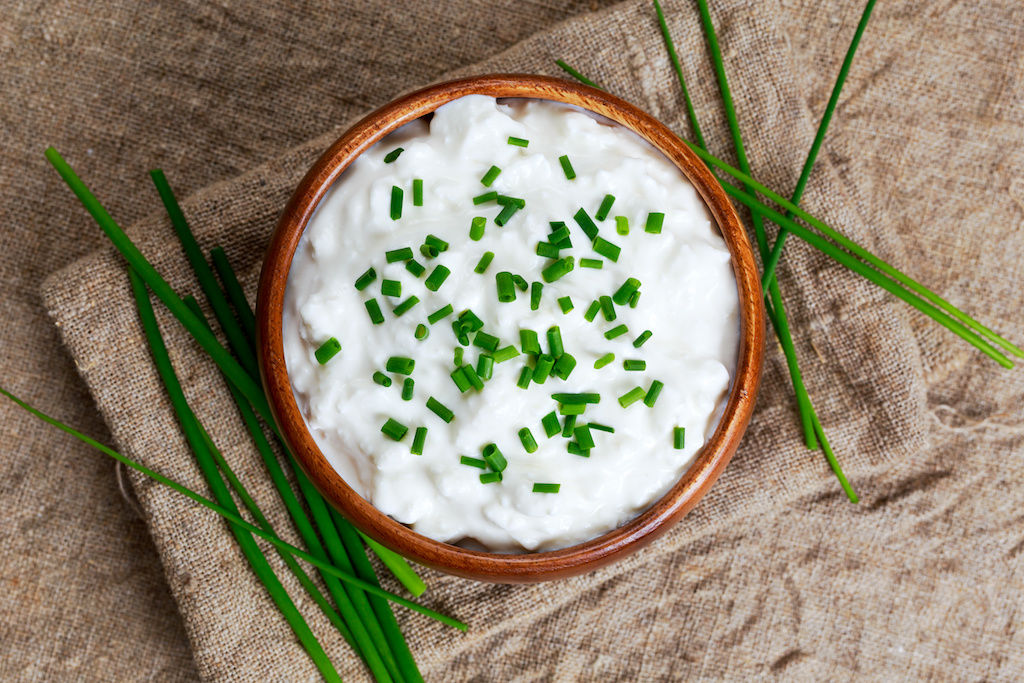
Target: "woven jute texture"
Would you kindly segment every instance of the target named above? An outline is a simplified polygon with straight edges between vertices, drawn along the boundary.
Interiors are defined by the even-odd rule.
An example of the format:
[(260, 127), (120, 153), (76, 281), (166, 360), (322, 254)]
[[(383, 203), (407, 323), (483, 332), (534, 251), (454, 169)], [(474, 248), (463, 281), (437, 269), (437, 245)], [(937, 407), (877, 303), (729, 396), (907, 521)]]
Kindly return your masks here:
[[(472, 624), (465, 636), (399, 609), (398, 617), (427, 679), (662, 679), (748, 676), (1015, 679), (1024, 666), (1020, 617), (1024, 547), (1021, 374), (1000, 369), (948, 333), (792, 239), (779, 275), (807, 383), (834, 445), (864, 503), (846, 504), (819, 453), (803, 450), (785, 363), (771, 342), (756, 417), (733, 463), (702, 503), (668, 537), (614, 567), (577, 579), (530, 587), (488, 586), (427, 572), (426, 602)], [(3, 32), (3, 124), (5, 233), (0, 263), (12, 314), (1, 330), (3, 382), (156, 468), (198, 489), (203, 487), (151, 364), (128, 291), (124, 267), (40, 158), (42, 144), (55, 142), (161, 271), (183, 293), (198, 291), (143, 173), (150, 166), (164, 167), (203, 246), (223, 245), (252, 293), (263, 249), (280, 209), (307, 166), (355, 117), (400, 93), (448, 75), (505, 71), (557, 74), (553, 59), (563, 58), (687, 136), (681, 101), (649, 4), (629, 2), (609, 8), (462, 2), (443, 6), (364, 3), (356, 8), (200, 5), (163, 7), (16, 7), (13, 31)], [(301, 680), (316, 674), (216, 517), (142, 478), (129, 477), (144, 522), (135, 521), (108, 463), (3, 406), (0, 427), (14, 452), (2, 476), (0, 674), (5, 678)], [(1021, 65), (1024, 17), (1020, 5), (878, 7), (803, 204), (878, 253), (1021, 342), (1024, 170)], [(752, 10), (746, 2), (721, 2), (713, 8), (755, 176), (785, 193), (793, 186), (860, 8), (838, 3), (791, 2)], [(160, 311), (161, 324), (192, 405), (282, 535), (295, 538), (216, 373), (176, 323)], [(709, 147), (729, 159), (730, 143), (695, 9), (688, 1), (665, 5)], [(281, 577), (346, 678), (366, 674), (286, 573)], [(44, 309), (58, 325), (59, 337), (45, 325)]]

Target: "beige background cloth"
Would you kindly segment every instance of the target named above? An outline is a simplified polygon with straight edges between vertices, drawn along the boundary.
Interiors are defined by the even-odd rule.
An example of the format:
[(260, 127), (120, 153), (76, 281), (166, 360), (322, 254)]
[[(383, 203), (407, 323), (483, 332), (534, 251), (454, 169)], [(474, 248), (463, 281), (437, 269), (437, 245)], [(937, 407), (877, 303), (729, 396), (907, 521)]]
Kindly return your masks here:
[[(755, 424), (720, 484), (668, 538), (619, 566), (559, 584), (512, 588), (475, 584), (429, 573), (431, 602), (472, 622), (466, 637), (398, 612), (427, 678), (653, 678), (745, 676), (1015, 678), (1021, 669), (1020, 601), (1024, 547), (1020, 371), (1002, 371), (951, 335), (792, 241), (782, 276), (810, 390), (864, 505), (847, 505), (818, 455), (801, 450), (782, 357), (772, 346)], [(505, 68), (554, 74), (553, 59), (562, 56), (685, 134), (680, 103), (649, 5), (630, 2), (592, 14), (587, 6), (470, 3), (336, 10), (210, 5), (97, 9), (92, 16), (58, 7), (18, 7), (3, 39), (4, 249), (0, 261), (11, 320), (3, 328), (2, 382), (102, 438), (104, 426), (48, 323), (37, 292), (46, 275), (72, 263), (45, 284), (46, 302), (118, 445), (192, 484), (198, 481), (149, 366), (118, 261), (108, 250), (75, 262), (103, 241), (40, 155), (48, 142), (61, 149), (124, 225), (146, 216), (131, 233), (184, 292), (193, 288), (143, 171), (162, 165), (181, 196), (191, 195), (185, 209), (206, 246), (222, 243), (252, 282), (268, 229), (305, 165), (354, 115), (466, 63), (472, 73)], [(0, 428), (13, 450), (2, 476), (0, 674), (5, 678), (287, 678), (307, 676), (312, 669), (248, 573), (219, 521), (143, 481), (133, 480), (175, 602), (171, 601), (145, 527), (120, 498), (110, 463), (2, 406)], [(1018, 5), (891, 7), (883, 2), (870, 26), (804, 204), (1010, 336), (1021, 329), (1022, 216), (1021, 9)], [(716, 18), (756, 175), (784, 192), (792, 186), (861, 8), (793, 2), (752, 12), (740, 3), (716, 3)], [(175, 325), (164, 325), (191, 396), (247, 482), (262, 482), (216, 379)], [(666, 7), (712, 148), (724, 155), (729, 146), (693, 7), (682, 1)], [(311, 620), (344, 672), (359, 672), (325, 623)]]

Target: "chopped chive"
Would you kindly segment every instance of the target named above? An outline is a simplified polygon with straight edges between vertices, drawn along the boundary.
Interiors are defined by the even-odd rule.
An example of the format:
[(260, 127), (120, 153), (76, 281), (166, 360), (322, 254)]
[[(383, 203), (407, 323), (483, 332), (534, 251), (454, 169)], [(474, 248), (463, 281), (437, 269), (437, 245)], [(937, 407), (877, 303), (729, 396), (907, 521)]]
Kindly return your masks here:
[(579, 456), (584, 457), (590, 457), (590, 451), (580, 447), (578, 443), (574, 442), (569, 442), (567, 445), (567, 449), (568, 453)]
[(527, 329), (520, 329), (520, 346), (523, 353), (530, 355), (539, 355), (541, 352), (538, 336), (535, 331)]
[(587, 407), (587, 404), (580, 403), (576, 404), (562, 404), (560, 403), (557, 408), (558, 412), (563, 415), (582, 415), (585, 411)]
[(487, 269), (494, 257), (494, 252), (486, 251), (481, 257), (474, 269), (474, 273), (483, 274)]
[(461, 393), (464, 393), (469, 390), (471, 384), (465, 370), (466, 365), (461, 365), (449, 374), (451, 378)]
[(425, 324), (419, 323), (415, 329), (414, 334), (415, 339), (422, 341), (429, 336), (429, 329)]
[(424, 243), (419, 247), (420, 252), (426, 259), (430, 260), (437, 257), (440, 251), (437, 247), (426, 243)]
[(335, 337), (331, 337), (325, 341), (315, 350), (314, 355), (320, 365), (324, 365), (338, 353), (341, 351), (341, 344)]
[(397, 280), (383, 279), (381, 283), (381, 294), (385, 296), (396, 297), (401, 296), (401, 282)]
[(673, 428), (673, 447), (680, 450), (685, 447), (685, 428), (677, 426)]
[(406, 401), (412, 400), (414, 389), (414, 378), (408, 377), (404, 380), (401, 394), (401, 398)]
[(552, 411), (544, 416), (541, 421), (541, 424), (547, 437), (550, 438), (558, 434), (561, 430), (556, 411)]
[(639, 386), (632, 389), (618, 398), (618, 402), (622, 408), (626, 408), (644, 397), (646, 392)]
[(381, 386), (386, 387), (390, 387), (392, 384), (392, 379), (383, 373), (379, 371), (375, 371), (372, 376), (373, 381)]
[(387, 264), (401, 261), (408, 261), (414, 257), (413, 250), (409, 247), (405, 247), (393, 250), (386, 251), (385, 255)]
[(594, 369), (599, 369), (604, 367), (614, 361), (615, 357), (614, 353), (607, 353), (596, 360), (594, 364)]
[(426, 403), (426, 407), (433, 412), (445, 422), (450, 423), (454, 418), (454, 413), (448, 408), (431, 396), (428, 399)]
[(562, 249), (571, 247), (570, 231), (564, 222), (554, 222), (550, 225), (554, 228), (548, 237), (549, 242)]
[(613, 433), (616, 431), (613, 427), (599, 423), (591, 422), (587, 425), (591, 428), (589, 429), (601, 431), (608, 433)]
[(601, 306), (599, 301), (595, 299), (590, 305), (585, 312), (584, 317), (588, 322), (593, 322), (597, 314), (600, 310)]
[(377, 275), (374, 268), (371, 267), (357, 278), (354, 284), (356, 289), (359, 291), (363, 291), (368, 286), (376, 279)]
[(489, 334), (481, 330), (476, 333), (473, 342), (474, 345), (489, 352), (494, 352), (497, 348), (500, 342), (499, 338)]
[(474, 332), (482, 328), (484, 325), (483, 321), (470, 309), (466, 309), (459, 314), (458, 320), (465, 328), (469, 332)]
[(608, 295), (604, 295), (599, 298), (602, 314), (605, 320), (609, 322), (613, 321), (617, 318), (612, 300)]
[(475, 241), (479, 241), (484, 235), (486, 224), (486, 217), (481, 216), (477, 216), (472, 218), (469, 235), (471, 240)]
[(656, 380), (654, 380), (645, 395), (644, 402), (648, 407), (654, 407), (655, 404), (664, 386), (663, 382)]
[(508, 223), (508, 222), (521, 207), (516, 204), (510, 203), (503, 206), (502, 211), (494, 218), (494, 222), (497, 226), (501, 227)]
[(598, 209), (595, 214), (595, 218), (600, 221), (604, 221), (607, 217), (615, 201), (616, 197), (610, 194), (606, 194), (603, 199)]
[(384, 322), (384, 317), (377, 300), (372, 298), (363, 303), (373, 324), (380, 324)]
[(460, 462), (461, 464), (481, 469), (487, 469), (487, 464), (484, 460), (470, 457), (466, 456), (460, 456)]
[(543, 384), (547, 379), (554, 364), (554, 358), (547, 354), (541, 354), (537, 359), (533, 372), (532, 380), (538, 384)]
[(393, 312), (396, 317), (399, 317), (419, 303), (418, 297), (414, 296), (410, 296), (393, 309)]
[(586, 258), (581, 258), (579, 262), (580, 268), (603, 269), (603, 263), (600, 259)]
[(412, 183), (413, 193), (413, 205), (418, 207), (423, 205), (423, 179), (413, 179)]
[(641, 293), (639, 290), (633, 293), (630, 298), (629, 303), (630, 308), (637, 308)]
[(509, 136), (507, 140), (507, 144), (515, 146), (524, 147), (528, 147), (529, 141), (525, 139), (512, 136)]
[(538, 310), (542, 297), (543, 283), (536, 281), (531, 284), (530, 297), (530, 308), (534, 311)]
[(575, 260), (573, 256), (568, 256), (553, 262), (542, 270), (542, 278), (545, 283), (550, 283), (559, 279), (573, 270), (575, 265)]
[(627, 333), (628, 332), (628, 328), (625, 324), (621, 324), (604, 333), (605, 338), (610, 340)]
[(405, 267), (407, 271), (411, 273), (415, 277), (420, 277), (426, 270), (424, 266), (414, 259), (411, 259), (406, 262)]
[(627, 217), (623, 216), (615, 216), (616, 226), (616, 230), (617, 234), (624, 236), (629, 234), (629, 222)]
[(546, 493), (557, 494), (560, 490), (560, 484), (556, 483), (534, 483), (533, 485), (532, 492), (537, 493)]
[(395, 441), (401, 441), (408, 432), (408, 427), (389, 417), (381, 428), (381, 432), (390, 438)]
[(384, 156), (383, 160), (385, 164), (389, 164), (393, 162), (401, 155), (404, 150), (402, 147), (399, 147), (389, 152)]
[(484, 380), (489, 380), (493, 377), (494, 357), (488, 354), (481, 354), (478, 358), (476, 370), (478, 376)]
[(501, 472), (506, 469), (508, 463), (497, 445), (493, 443), (489, 443), (482, 448), (482, 456), (492, 470), (496, 472)]
[(576, 415), (567, 415), (564, 420), (562, 432), (561, 433), (564, 438), (571, 438), (576, 425), (577, 417)]
[(652, 335), (652, 331), (648, 329), (641, 333), (633, 342), (633, 346), (636, 348), (640, 348)]
[(459, 347), (455, 347), (453, 354), (453, 364), (457, 369), (463, 365), (464, 353), (463, 348)]
[(432, 325), (445, 318), (453, 313), (453, 308), (451, 304), (447, 304), (427, 316), (428, 323)]
[(642, 371), (646, 370), (646, 360), (640, 360), (628, 359), (623, 361), (623, 367), (625, 371)]
[(513, 274), (512, 277), (513, 281), (517, 288), (521, 291), (526, 292), (529, 287), (529, 284), (522, 275), (517, 274)]
[[(459, 343), (464, 346), (468, 346), (469, 342), (468, 335), (466, 331), (462, 329), (458, 322), (452, 322), (453, 330)], [(461, 352), (461, 348), (459, 351)]]
[(449, 275), (451, 270), (444, 265), (438, 264), (424, 282), (424, 285), (430, 290), (436, 292), (443, 284)]
[(521, 389), (527, 389), (532, 381), (533, 371), (528, 365), (524, 365), (517, 381), (517, 386)]
[(552, 326), (547, 332), (547, 338), (549, 350), (549, 354), (556, 359), (562, 356), (564, 352), (564, 348), (560, 328), (557, 326)]
[(480, 181), (485, 187), (490, 187), (496, 178), (500, 175), (501, 171), (499, 167), (492, 165), (484, 175)]
[(498, 194), (496, 191), (490, 191), (474, 197), (472, 201), (474, 205), (478, 205), (497, 200)]
[(574, 430), (574, 434), (576, 441), (583, 450), (591, 450), (595, 445), (592, 435), (588, 426), (586, 425), (576, 426)]
[(556, 401), (565, 404), (596, 404), (600, 402), (600, 393), (585, 392), (583, 393), (555, 393), (551, 394), (551, 398)]
[(538, 447), (537, 443), (529, 428), (527, 427), (523, 427), (518, 431), (518, 435), (523, 446), (527, 453), (533, 453), (537, 451)]
[(513, 358), (519, 355), (519, 352), (514, 345), (510, 345), (496, 350), (493, 354), (494, 362), (500, 363)]
[(502, 476), (501, 472), (486, 472), (479, 475), (479, 479), (482, 484), (497, 483), (502, 481)]
[(557, 299), (557, 302), (563, 314), (567, 314), (574, 309), (573, 303), (570, 296), (565, 296)]
[(630, 277), (625, 280), (612, 297), (613, 302), (618, 305), (623, 305), (627, 304), (632, 294), (640, 288), (641, 283), (637, 278)]
[(421, 427), (416, 428), (414, 435), (413, 443), (410, 452), (415, 455), (422, 455), (428, 430), (427, 427)]
[(425, 238), (424, 242), (429, 245), (436, 248), (440, 253), (448, 250), (449, 246), (448, 242), (432, 234), (428, 234)]
[(551, 371), (551, 375), (556, 377), (564, 381), (567, 380), (577, 363), (575, 357), (565, 351), (557, 360)]
[(483, 390), (484, 386), (483, 382), (476, 372), (472, 365), (467, 364), (462, 367), (466, 377), (475, 390), (479, 391)]
[(574, 215), (573, 218), (586, 235), (589, 240), (594, 240), (598, 235), (599, 229), (584, 209), (580, 208)]
[(402, 215), (404, 191), (399, 186), (393, 186), (391, 191), (390, 210), (390, 216), (392, 220), (396, 220), (400, 219)]
[(597, 237), (593, 240), (592, 247), (595, 252), (603, 256), (613, 262), (617, 262), (621, 251), (620, 247), (608, 241), (601, 237)]
[(516, 298), (515, 286), (512, 274), (507, 271), (502, 271), (496, 274), (496, 284), (498, 301), (503, 303), (514, 302)]
[(501, 194), (499, 193), (495, 200), (497, 204), (504, 206), (513, 205), (520, 209), (525, 208), (526, 204), (525, 199)]
[(541, 241), (536, 244), (536, 254), (542, 257), (547, 258), (555, 259), (559, 258), (560, 250), (558, 246), (548, 242)]
[(662, 230), (665, 213), (662, 213), (653, 212), (649, 213), (645, 225), (645, 232), (656, 234), (660, 234)]
[(415, 366), (415, 360), (407, 357), (395, 356), (390, 356), (386, 363), (386, 371), (406, 375), (412, 374)]
[(576, 178), (576, 174), (567, 155), (561, 155), (558, 160), (567, 179), (572, 180)]

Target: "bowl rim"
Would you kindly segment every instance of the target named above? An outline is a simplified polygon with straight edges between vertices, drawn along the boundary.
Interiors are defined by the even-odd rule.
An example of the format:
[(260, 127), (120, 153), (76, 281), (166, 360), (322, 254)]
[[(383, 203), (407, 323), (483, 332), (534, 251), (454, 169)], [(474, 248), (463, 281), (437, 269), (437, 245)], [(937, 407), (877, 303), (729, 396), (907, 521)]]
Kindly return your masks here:
[[(648, 113), (602, 90), (553, 77), (504, 73), (470, 77), (434, 84), (400, 97), (370, 113), (350, 127), (317, 160), (303, 178), (282, 213), (265, 254), (258, 290), (257, 311), (258, 363), (271, 409), (286, 444), (301, 468), (324, 498), (364, 534), (415, 562), (466, 578), (507, 583), (534, 582), (576, 575), (616, 561), (662, 535), (694, 507), (728, 464), (749, 422), (760, 382), (765, 332), (765, 318), (760, 281), (751, 245), (735, 210), (718, 181), (683, 141)], [(475, 551), (425, 537), (381, 512), (345, 483), (316, 445), (295, 400), (286, 367), (283, 345), (284, 295), (292, 258), (311, 215), (328, 188), (361, 153), (391, 132), (453, 100), (473, 93), (501, 98), (543, 99), (576, 105), (625, 126), (651, 144), (680, 169), (702, 197), (729, 248), (739, 296), (740, 345), (730, 395), (716, 429), (681, 478), (642, 514), (594, 539), (559, 550), (511, 554)]]

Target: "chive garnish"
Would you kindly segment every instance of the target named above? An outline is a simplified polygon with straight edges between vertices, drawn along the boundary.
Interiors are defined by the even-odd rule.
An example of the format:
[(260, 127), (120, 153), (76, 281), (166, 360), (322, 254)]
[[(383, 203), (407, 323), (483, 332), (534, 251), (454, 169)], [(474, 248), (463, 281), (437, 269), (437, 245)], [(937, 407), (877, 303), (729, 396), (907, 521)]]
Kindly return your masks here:
[(600, 402), (600, 394), (591, 392), (583, 393), (555, 393), (551, 394), (551, 398), (556, 401), (565, 404), (596, 404)]
[(483, 390), (484, 386), (483, 382), (475, 370), (472, 365), (467, 364), (462, 367), (466, 377), (473, 388), (479, 391)]
[(490, 187), (496, 178), (500, 175), (501, 171), (499, 167), (492, 165), (481, 179), (481, 183), (486, 187)]
[(614, 361), (615, 357), (614, 353), (607, 353), (596, 360), (594, 364), (594, 368), (599, 369), (604, 367)]
[(567, 445), (567, 449), (568, 453), (579, 456), (584, 457), (590, 457), (590, 451), (580, 447), (578, 443), (574, 442), (569, 442)]
[(642, 371), (646, 370), (646, 360), (640, 360), (628, 359), (623, 361), (623, 367), (625, 371)]
[(512, 279), (516, 287), (521, 291), (525, 292), (529, 289), (529, 284), (523, 276), (518, 274), (512, 274)]
[(421, 341), (425, 339), (429, 336), (429, 328), (420, 322), (417, 326), (414, 332), (414, 336), (417, 340)]
[(576, 178), (576, 174), (567, 155), (561, 155), (558, 160), (567, 179), (572, 180)]
[(453, 313), (453, 308), (451, 304), (447, 304), (427, 316), (428, 323), (432, 325), (445, 318)]
[(685, 428), (677, 426), (673, 428), (673, 447), (680, 450), (685, 447)]
[(628, 328), (625, 324), (621, 324), (604, 333), (605, 338), (610, 340), (627, 333), (628, 332)]
[(616, 226), (616, 230), (617, 234), (624, 236), (629, 234), (629, 222), (627, 217), (623, 216), (615, 216)]
[(633, 293), (630, 298), (629, 303), (629, 308), (637, 308), (641, 293), (639, 290)]
[(654, 407), (655, 404), (664, 386), (662, 382), (658, 380), (654, 380), (645, 395), (644, 402), (648, 407)]
[(515, 146), (524, 147), (528, 147), (529, 141), (525, 139), (512, 136), (509, 136), (507, 140), (507, 144)]
[(498, 194), (496, 191), (490, 191), (477, 196), (473, 197), (472, 201), (474, 205), (478, 205), (497, 200)]
[(392, 220), (396, 220), (400, 219), (402, 215), (404, 191), (399, 186), (393, 186), (391, 191), (390, 210), (390, 216)]
[(600, 302), (596, 300), (590, 304), (585, 313), (584, 318), (589, 322), (593, 322), (597, 314), (600, 310)]
[(565, 296), (557, 299), (557, 302), (563, 314), (567, 314), (574, 309), (573, 303), (570, 296)]
[(396, 317), (399, 317), (419, 303), (419, 298), (415, 296), (410, 296), (393, 309), (393, 312)]
[(414, 259), (411, 259), (406, 262), (405, 267), (407, 271), (411, 273), (415, 277), (420, 277), (426, 270), (424, 266)]
[(399, 147), (389, 152), (384, 156), (383, 161), (385, 164), (389, 164), (393, 162), (401, 155), (404, 150), (402, 147)]
[(588, 404), (578, 403), (576, 404), (559, 404), (557, 408), (558, 412), (563, 415), (582, 415), (585, 411)]
[(414, 434), (413, 444), (412, 445), (410, 451), (413, 455), (422, 455), (428, 430), (427, 427), (417, 427)]
[(450, 423), (454, 418), (454, 413), (448, 408), (431, 396), (428, 399), (426, 403), (426, 407), (433, 412), (446, 423)]
[(458, 319), (459, 323), (469, 332), (474, 332), (480, 329), (485, 325), (479, 317), (475, 315), (471, 309), (466, 309), (459, 314)]
[(377, 275), (375, 269), (371, 267), (357, 278), (354, 284), (355, 288), (359, 291), (363, 291), (368, 286), (376, 279)]
[(375, 371), (372, 376), (373, 381), (381, 386), (386, 387), (390, 387), (392, 384), (392, 379), (383, 373), (379, 371)]
[(518, 435), (523, 446), (527, 453), (534, 453), (538, 448), (537, 442), (528, 427), (523, 427), (518, 431)]
[(598, 235), (599, 229), (584, 209), (580, 208), (574, 215), (573, 218), (586, 235), (589, 240), (594, 240)]
[(599, 423), (591, 422), (587, 425), (593, 430), (602, 431), (608, 433), (613, 433), (616, 431), (613, 427)]
[(617, 316), (616, 315), (612, 299), (606, 295), (602, 295), (599, 299), (600, 304), (603, 317), (606, 321), (610, 322), (615, 320)]
[(533, 376), (533, 371), (528, 365), (524, 365), (517, 381), (517, 386), (521, 389), (526, 389), (528, 388)]
[(424, 240), (425, 244), (429, 245), (435, 248), (440, 252), (448, 251), (449, 243), (446, 241), (432, 234), (428, 234)]
[(557, 360), (551, 372), (552, 375), (564, 381), (567, 380), (577, 363), (575, 357), (565, 351)]
[(519, 352), (514, 345), (510, 345), (496, 350), (493, 354), (494, 362), (500, 363), (513, 358), (519, 355)]
[(401, 395), (402, 400), (408, 401), (412, 399), (414, 390), (414, 381), (412, 377), (408, 377), (404, 380)]
[(457, 369), (463, 365), (464, 353), (463, 348), (459, 347), (455, 347), (453, 354), (453, 364)]
[(469, 235), (471, 240), (475, 241), (479, 241), (484, 235), (486, 224), (486, 218), (482, 216), (477, 216), (472, 218)]
[(423, 205), (423, 179), (413, 179), (412, 183), (413, 193), (413, 205), (418, 207)]
[(602, 221), (606, 219), (615, 201), (616, 197), (610, 194), (606, 194), (603, 199), (598, 209), (595, 214), (595, 218), (600, 221)]
[(400, 261), (407, 261), (414, 257), (413, 250), (409, 247), (405, 247), (397, 249), (386, 251), (385, 255), (387, 263), (392, 263)]
[(498, 301), (504, 303), (514, 302), (516, 298), (515, 286), (512, 273), (506, 271), (502, 271), (496, 274), (496, 285)]
[(548, 242), (541, 241), (536, 244), (536, 254), (542, 257), (547, 258), (555, 259), (559, 258), (560, 250), (558, 246)]
[(558, 434), (561, 430), (556, 411), (552, 411), (544, 416), (541, 421), (541, 424), (547, 437), (550, 438)]
[(474, 273), (483, 274), (487, 269), (494, 257), (494, 252), (486, 251), (481, 257), (474, 269)]
[(496, 472), (501, 472), (506, 469), (508, 463), (497, 445), (493, 443), (488, 443), (482, 450), (482, 456), (492, 470)]
[(612, 297), (613, 302), (618, 305), (626, 305), (633, 293), (637, 291), (641, 286), (641, 282), (637, 278), (630, 277), (625, 280)]
[(494, 222), (497, 226), (501, 227), (505, 225), (521, 207), (517, 204), (513, 203), (509, 203), (504, 205), (501, 212), (494, 218)]
[(637, 386), (632, 389), (618, 398), (618, 401), (621, 407), (625, 408), (642, 399), (646, 392), (641, 387)]
[(562, 432), (561, 433), (564, 438), (571, 438), (576, 425), (577, 417), (576, 415), (567, 415), (564, 420)]
[(331, 337), (325, 341), (315, 350), (314, 355), (320, 365), (324, 365), (339, 352), (341, 351), (341, 344), (335, 337)]
[(377, 300), (372, 298), (363, 303), (373, 324), (380, 324), (384, 322), (384, 317)]
[(426, 243), (423, 243), (419, 248), (420, 253), (427, 259), (430, 260), (437, 257), (440, 251), (437, 247)]
[(390, 438), (395, 441), (401, 441), (408, 432), (408, 427), (389, 417), (381, 428), (381, 432)]
[(401, 296), (401, 282), (397, 280), (383, 279), (381, 283), (381, 294), (385, 296), (396, 297)]
[(476, 370), (478, 376), (484, 380), (489, 380), (493, 377), (494, 357), (488, 354), (481, 354), (478, 358)]
[(575, 260), (573, 256), (568, 256), (553, 262), (542, 270), (542, 278), (545, 283), (550, 283), (559, 279), (573, 270), (575, 265)]
[(520, 346), (523, 353), (530, 355), (539, 355), (541, 352), (538, 336), (535, 331), (527, 329), (520, 329)]
[(549, 354), (556, 359), (560, 358), (564, 352), (564, 348), (559, 326), (552, 326), (547, 332), (547, 338), (549, 350)]
[(564, 222), (551, 222), (552, 230), (548, 237), (549, 242), (562, 249), (571, 247), (570, 231)]
[(538, 311), (542, 296), (543, 283), (536, 281), (531, 284), (530, 297), (530, 309), (534, 311)]
[(436, 292), (443, 284), (451, 272), (445, 265), (438, 264), (424, 282), (427, 289)]
[(543, 384), (547, 379), (554, 364), (554, 358), (547, 354), (542, 354), (537, 358), (533, 373), (532, 380), (538, 384)]
[(601, 237), (597, 237), (593, 240), (592, 247), (595, 252), (603, 256), (613, 262), (617, 262), (621, 251), (620, 247), (608, 241)]
[(532, 490), (535, 493), (546, 493), (557, 494), (560, 490), (560, 484), (556, 483), (534, 483)]
[(502, 476), (501, 472), (487, 472), (480, 474), (479, 479), (482, 484), (495, 483), (502, 481)]
[(487, 469), (487, 464), (484, 460), (470, 457), (468, 456), (460, 456), (460, 462), (461, 464), (481, 469)]
[(653, 212), (648, 214), (644, 229), (646, 233), (661, 234), (665, 214), (663, 213)]
[(412, 374), (415, 366), (415, 360), (407, 357), (395, 356), (390, 356), (386, 363), (386, 371), (406, 375)]
[(648, 329), (641, 333), (633, 342), (633, 346), (636, 348), (640, 348), (652, 335), (652, 331)]
[(590, 451), (595, 445), (592, 435), (588, 426), (586, 425), (576, 426), (574, 430), (574, 434), (576, 441), (582, 449)]
[(493, 352), (497, 349), (500, 339), (481, 330), (477, 332), (473, 340), (474, 345), (489, 352)]
[(586, 258), (581, 258), (579, 262), (580, 268), (603, 269), (603, 263), (600, 259)]

